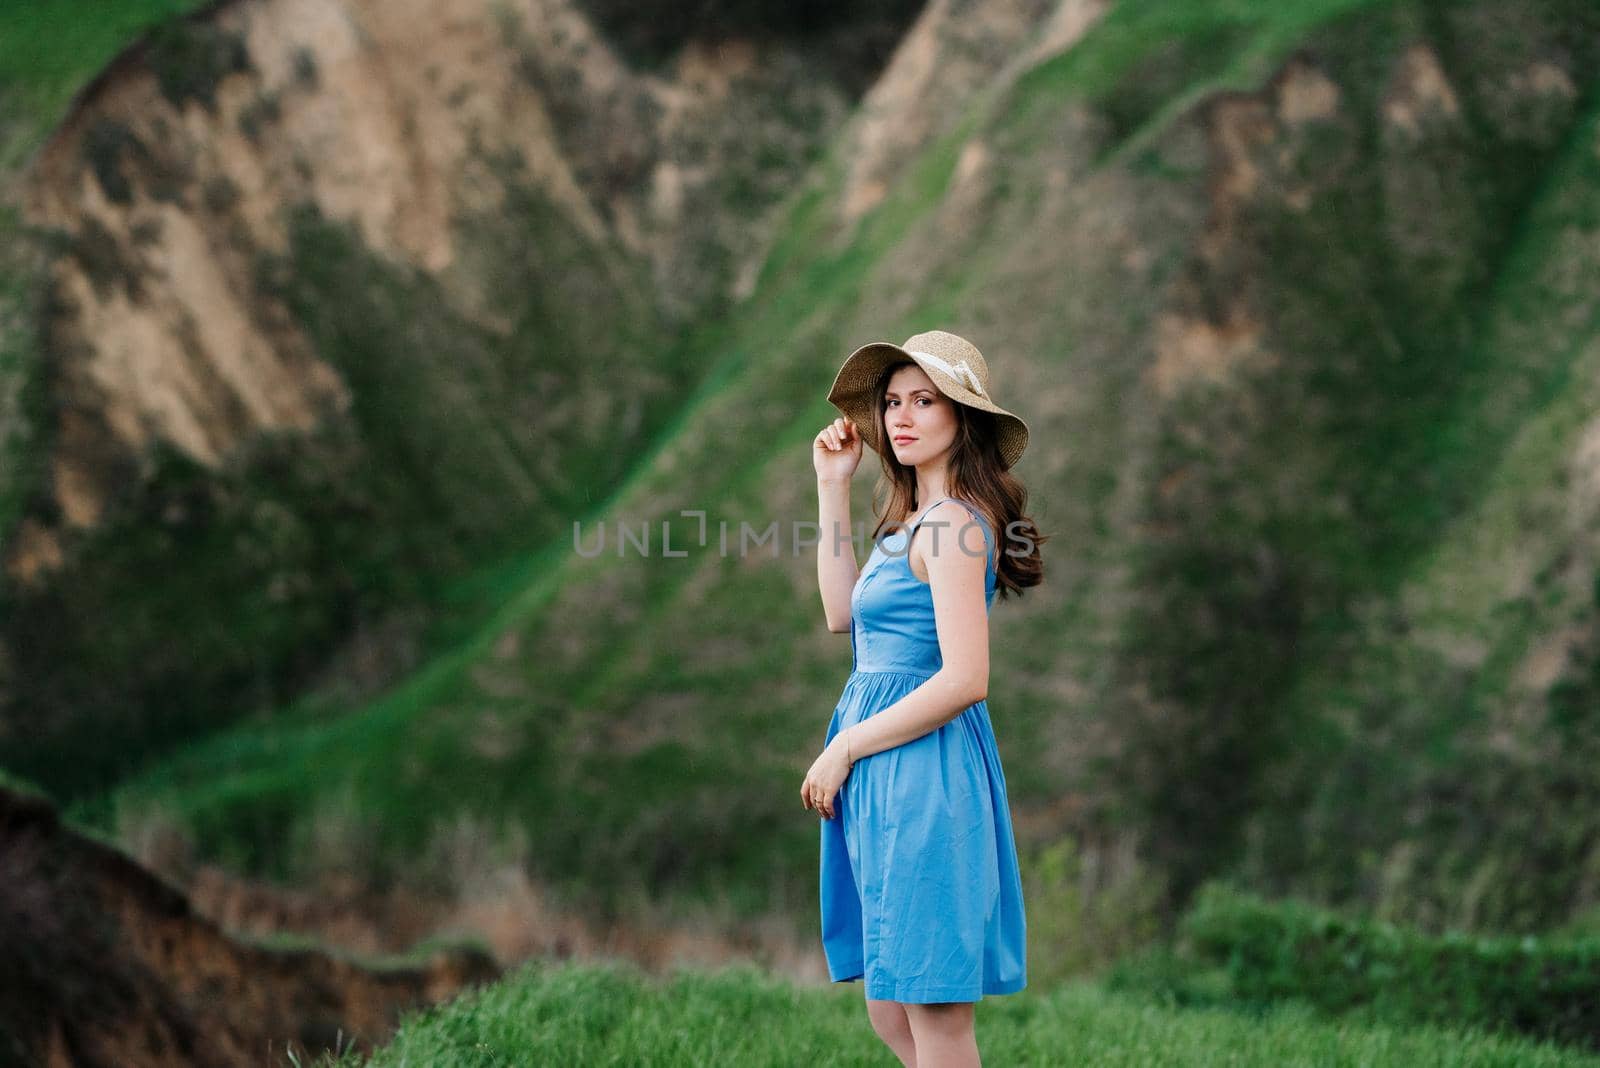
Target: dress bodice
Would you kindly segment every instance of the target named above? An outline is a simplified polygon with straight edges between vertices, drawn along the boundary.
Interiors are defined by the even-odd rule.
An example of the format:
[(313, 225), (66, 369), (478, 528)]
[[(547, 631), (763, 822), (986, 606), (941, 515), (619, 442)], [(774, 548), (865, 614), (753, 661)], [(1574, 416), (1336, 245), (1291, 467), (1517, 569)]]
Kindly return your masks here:
[[(916, 577), (910, 566), (908, 550), (912, 536), (937, 501), (908, 526), (892, 530), (876, 543), (852, 591), (851, 625), (854, 671), (893, 671), (933, 675), (942, 665), (930, 585)], [(951, 527), (935, 524), (926, 537), (940, 538), (940, 550), (954, 542), (960, 550), (977, 554), (976, 531), (981, 531), (985, 549), (986, 573), (985, 590), (986, 608), (991, 608), (997, 588), (996, 562), (997, 548), (989, 522), (976, 507), (954, 497), (945, 500), (956, 500), (967, 509), (972, 520)]]

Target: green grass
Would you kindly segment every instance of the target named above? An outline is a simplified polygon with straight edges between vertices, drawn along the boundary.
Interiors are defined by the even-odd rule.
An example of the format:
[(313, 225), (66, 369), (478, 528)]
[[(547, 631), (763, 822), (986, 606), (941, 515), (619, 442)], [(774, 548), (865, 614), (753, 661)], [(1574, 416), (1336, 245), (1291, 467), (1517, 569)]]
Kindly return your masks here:
[(24, 123), (22, 130), (0, 131), (0, 170), (8, 171), (20, 164), (45, 131), (61, 119), (72, 96), (140, 33), (203, 6), (204, 0), (32, 0), (0, 6), (0, 94), (7, 115)]
[[(425, 1064), (433, 1068), (494, 1068), (528, 1064), (687, 1066), (893, 1065), (899, 1063), (870, 1028), (859, 983), (832, 988), (803, 988), (743, 965), (708, 971), (684, 969), (657, 979), (626, 965), (534, 962), (446, 1004), (407, 1014), (391, 1042), (370, 1058), (374, 1068)], [(1053, 989), (983, 999), (976, 1007), (976, 1036), (985, 1063), (1000, 1065), (1149, 1065), (1324, 1066), (1515, 1065), (1523, 1068), (1600, 1063), (1581, 1053), (1468, 1031), (1323, 1020), (1301, 1007), (1285, 1006), (1254, 1015), (1219, 1009), (1181, 1009), (1078, 981)], [(321, 1066), (362, 1064), (360, 1050), (316, 1062)]]

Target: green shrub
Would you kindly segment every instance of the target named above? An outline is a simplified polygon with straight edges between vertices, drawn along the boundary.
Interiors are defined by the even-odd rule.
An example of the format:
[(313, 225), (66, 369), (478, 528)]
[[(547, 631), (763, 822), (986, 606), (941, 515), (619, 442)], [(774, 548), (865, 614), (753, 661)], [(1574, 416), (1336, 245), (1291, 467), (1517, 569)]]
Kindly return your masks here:
[(1205, 884), (1180, 924), (1176, 944), (1122, 960), (1107, 979), (1110, 987), (1153, 992), (1178, 1005), (1211, 1005), (1232, 1002), (1254, 1009), (1297, 1000), (1329, 1013), (1349, 1013), (1396, 1022), (1465, 1025), (1492, 1032), (1517, 1032), (1592, 1049), (1600, 1047), (1600, 937), (1479, 936), (1457, 933), (1433, 936), (1382, 921), (1349, 917), (1296, 900), (1271, 901), (1217, 882)]

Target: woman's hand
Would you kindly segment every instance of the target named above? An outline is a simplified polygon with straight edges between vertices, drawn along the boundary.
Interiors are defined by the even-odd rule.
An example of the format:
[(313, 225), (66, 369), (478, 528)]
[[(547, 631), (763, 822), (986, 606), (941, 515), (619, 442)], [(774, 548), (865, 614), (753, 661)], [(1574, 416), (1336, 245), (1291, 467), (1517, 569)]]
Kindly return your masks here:
[(818, 433), (814, 440), (813, 456), (816, 473), (819, 480), (846, 480), (852, 477), (863, 455), (863, 441), (855, 423), (846, 417), (840, 416)]
[(833, 799), (851, 771), (851, 763), (847, 755), (844, 736), (847, 731), (840, 731), (814, 762), (807, 774), (801, 788), (802, 803), (806, 807), (817, 811), (826, 818), (834, 818)]

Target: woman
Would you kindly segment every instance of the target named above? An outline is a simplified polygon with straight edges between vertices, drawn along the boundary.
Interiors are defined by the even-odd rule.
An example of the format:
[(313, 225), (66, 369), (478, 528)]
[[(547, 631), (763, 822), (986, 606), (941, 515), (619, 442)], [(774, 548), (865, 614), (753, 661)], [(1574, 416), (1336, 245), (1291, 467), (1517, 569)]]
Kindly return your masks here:
[[(989, 371), (977, 347), (955, 334), (933, 331), (914, 335), (902, 347), (881, 341), (861, 347), (844, 362), (828, 397), (842, 414), (813, 439), (822, 531), (817, 575), (829, 629), (852, 635), (853, 669), (826, 731), (826, 745), (801, 784), (801, 802), (821, 815), (821, 935), (832, 981), (862, 980), (871, 1025), (904, 1064), (979, 1064), (972, 1004), (987, 994), (1009, 994), (1025, 987), (1025, 914), (1005, 783), (986, 703), (989, 676), (988, 613), (997, 589), (1020, 593), (1043, 577), (1037, 546), (1046, 540), (1022, 513), (1027, 493), (1010, 471), (1028, 443), (1027, 424), (991, 400)], [(850, 538), (850, 483), (866, 443), (879, 452), (891, 496), (865, 568), (858, 571)], [(911, 524), (889, 523), (896, 532), (877, 540), (890, 514)], [(1002, 552), (996, 531), (1012, 534)]]

